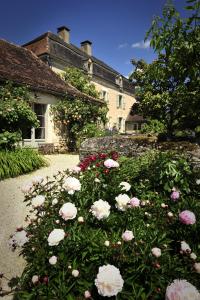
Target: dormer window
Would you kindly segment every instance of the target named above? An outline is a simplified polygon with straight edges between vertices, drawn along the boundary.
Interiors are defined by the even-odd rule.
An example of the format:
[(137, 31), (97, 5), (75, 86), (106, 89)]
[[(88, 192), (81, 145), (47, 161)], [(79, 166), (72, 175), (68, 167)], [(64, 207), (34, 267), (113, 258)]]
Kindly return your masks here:
[(121, 75), (117, 75), (115, 80), (116, 84), (121, 88), (119, 89), (123, 89), (123, 80)]
[(93, 63), (91, 59), (88, 59), (88, 60), (84, 62), (83, 68), (86, 70), (89, 75), (92, 75), (93, 73)]

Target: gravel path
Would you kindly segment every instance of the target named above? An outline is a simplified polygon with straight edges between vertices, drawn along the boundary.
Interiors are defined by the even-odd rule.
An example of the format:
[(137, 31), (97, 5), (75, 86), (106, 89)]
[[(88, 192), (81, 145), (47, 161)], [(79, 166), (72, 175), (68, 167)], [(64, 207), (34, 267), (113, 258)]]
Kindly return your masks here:
[[(26, 215), (26, 207), (23, 202), (24, 196), (21, 191), (21, 187), (25, 184), (30, 181), (33, 176), (44, 176), (42, 177), (51, 176), (56, 173), (60, 170), (61, 171), (74, 166), (78, 163), (79, 159), (78, 155), (71, 155), (61, 154), (59, 155), (47, 155), (45, 156), (50, 165), (47, 167), (38, 170), (30, 174), (24, 175), (14, 178), (4, 180), (0, 182), (0, 222), (1, 226), (0, 233), (0, 271), (10, 278), (21, 274), (25, 265), (22, 257), (19, 257), (17, 252), (13, 252), (9, 249), (8, 244), (8, 240), (10, 235), (14, 233), (14, 232), (18, 226), (23, 225), (24, 219)], [(7, 296), (2, 299), (8, 300), (12, 299), (12, 296)]]

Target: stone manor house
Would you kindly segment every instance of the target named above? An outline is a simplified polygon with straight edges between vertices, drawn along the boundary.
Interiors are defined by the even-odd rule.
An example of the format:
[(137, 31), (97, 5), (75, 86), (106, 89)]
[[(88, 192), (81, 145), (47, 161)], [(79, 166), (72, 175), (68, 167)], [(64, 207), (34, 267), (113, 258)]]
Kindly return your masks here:
[(51, 67), (51, 69), (57, 73), (62, 73), (66, 67), (75, 67), (80, 69), (91, 76), (91, 81), (95, 86), (97, 90), (101, 94), (101, 98), (107, 102), (109, 110), (108, 115), (109, 121), (107, 125), (108, 128), (113, 128), (114, 126), (122, 133), (128, 133), (140, 129), (143, 121), (142, 117), (130, 115), (131, 107), (135, 103), (134, 90), (134, 86), (130, 81), (108, 65), (92, 55), (92, 43), (88, 40), (81, 42), (80, 47), (78, 47), (70, 43), (70, 31), (67, 27), (63, 26), (57, 29), (57, 35), (50, 32), (45, 33), (31, 41), (23, 45), (23, 46), (36, 54), (40, 59)]

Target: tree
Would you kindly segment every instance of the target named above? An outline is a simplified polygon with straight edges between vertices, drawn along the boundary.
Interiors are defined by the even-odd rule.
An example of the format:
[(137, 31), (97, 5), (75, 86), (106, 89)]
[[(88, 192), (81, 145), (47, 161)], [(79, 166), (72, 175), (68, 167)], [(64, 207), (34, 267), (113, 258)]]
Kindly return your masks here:
[[(65, 132), (66, 142), (67, 146), (70, 151), (74, 151), (78, 149), (77, 141), (83, 133), (85, 136), (85, 127), (91, 124), (96, 125), (101, 123), (105, 124), (107, 120), (106, 115), (108, 110), (106, 103), (102, 105), (103, 104), (96, 103), (92, 101), (88, 101), (78, 98), (71, 99), (68, 95), (66, 98), (61, 100), (56, 104), (52, 106), (52, 112), (54, 116), (54, 119), (63, 135)], [(81, 71), (75, 68), (67, 68), (63, 76), (64, 80), (70, 83), (82, 92), (95, 98), (99, 98), (99, 94), (96, 90), (94, 85), (90, 83), (90, 78)]]
[(157, 54), (157, 59), (150, 64), (147, 64), (143, 61), (132, 61), (135, 66), (135, 70), (130, 78), (135, 81), (138, 87), (137, 91), (137, 95), (139, 103), (137, 108), (144, 116), (163, 121), (166, 125), (168, 136), (172, 136), (177, 129), (193, 129), (200, 124), (200, 29), (199, 18), (200, 2), (196, 0), (188, 0), (189, 5), (185, 8), (191, 11), (191, 16), (187, 18), (181, 18), (179, 13), (177, 12), (172, 4), (168, 2), (163, 9), (163, 16), (154, 18), (151, 26), (145, 38), (151, 38), (151, 45)]
[(21, 140), (23, 132), (28, 128), (34, 127), (38, 127), (38, 122), (36, 114), (32, 111), (31, 104), (30, 95), (27, 87), (23, 86), (14, 86), (12, 82), (7, 82), (3, 85), (0, 85), (0, 143), (1, 147), (7, 148), (7, 145), (10, 149), (14, 144), (15, 142)]

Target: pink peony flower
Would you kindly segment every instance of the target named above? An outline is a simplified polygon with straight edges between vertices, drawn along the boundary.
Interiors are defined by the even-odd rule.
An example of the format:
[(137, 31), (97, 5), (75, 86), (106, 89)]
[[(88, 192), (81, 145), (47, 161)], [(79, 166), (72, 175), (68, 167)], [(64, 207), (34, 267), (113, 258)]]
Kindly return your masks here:
[(185, 280), (179, 280), (175, 279), (167, 288), (166, 291), (165, 300), (198, 300), (200, 299), (200, 295), (198, 291), (195, 286), (194, 286)]
[(139, 207), (140, 205), (140, 200), (138, 198), (134, 197), (130, 200), (130, 206), (133, 207)]
[(119, 167), (118, 161), (117, 163), (116, 161), (112, 159), (108, 159), (104, 161), (104, 166), (108, 168), (114, 168)]
[(86, 299), (87, 299), (91, 298), (91, 294), (87, 289), (84, 293), (85, 300)]
[(188, 210), (184, 210), (186, 211), (182, 211), (179, 215), (179, 219), (181, 223), (188, 225), (192, 225), (196, 223), (196, 218), (194, 213)]
[(170, 196), (173, 201), (175, 201), (179, 199), (180, 195), (181, 194), (177, 191), (173, 191)]
[(76, 167), (73, 167), (72, 172), (76, 173), (80, 173), (81, 169), (82, 168), (78, 166), (74, 166)]
[(133, 232), (128, 230), (126, 230), (122, 235), (122, 239), (126, 242), (131, 241), (134, 237)]

